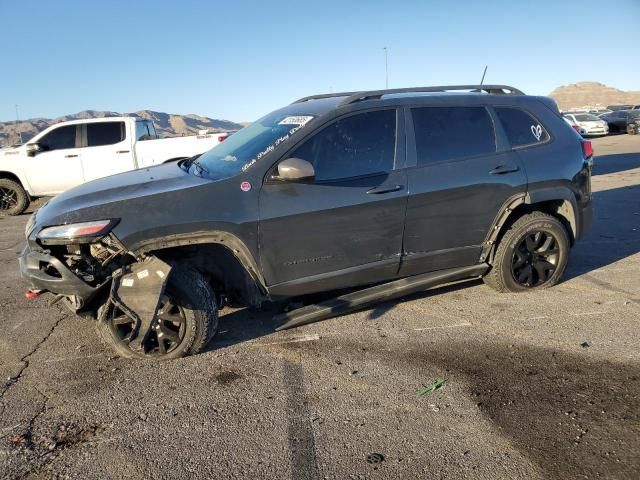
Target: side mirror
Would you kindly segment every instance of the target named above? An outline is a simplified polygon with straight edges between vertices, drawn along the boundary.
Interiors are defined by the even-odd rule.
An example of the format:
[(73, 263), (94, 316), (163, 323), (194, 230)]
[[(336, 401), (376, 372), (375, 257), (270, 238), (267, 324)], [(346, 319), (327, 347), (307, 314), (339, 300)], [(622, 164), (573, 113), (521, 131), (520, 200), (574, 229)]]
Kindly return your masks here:
[(29, 157), (34, 157), (35, 155), (43, 150), (40, 144), (36, 143), (30, 143), (26, 145), (26, 152)]
[(313, 165), (308, 161), (298, 158), (289, 158), (279, 163), (277, 168), (278, 172), (277, 180), (286, 181), (308, 180), (314, 178), (315, 172)]

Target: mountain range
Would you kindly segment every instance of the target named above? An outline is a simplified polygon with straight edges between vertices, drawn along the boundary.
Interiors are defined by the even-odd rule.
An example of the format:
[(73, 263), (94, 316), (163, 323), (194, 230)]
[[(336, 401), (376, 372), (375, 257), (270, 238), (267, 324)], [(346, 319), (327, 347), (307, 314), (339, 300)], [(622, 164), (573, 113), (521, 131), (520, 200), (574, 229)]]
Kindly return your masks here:
[[(613, 104), (640, 104), (640, 91), (625, 91), (597, 82), (579, 82), (574, 84), (560, 86), (552, 91), (549, 96), (555, 99), (561, 110), (589, 107), (605, 106)], [(214, 119), (193, 114), (182, 115), (146, 110), (136, 112), (123, 115), (143, 118), (152, 120), (158, 132), (164, 137), (190, 135), (196, 134), (201, 130), (208, 130), (212, 132), (233, 131), (243, 128), (247, 123), (238, 123), (226, 120)], [(67, 115), (53, 119), (37, 118), (16, 122), (0, 122), (0, 145), (10, 145), (27, 140), (54, 123), (76, 119), (97, 118), (122, 115), (116, 112), (87, 110), (75, 114)]]
[(212, 132), (233, 131), (243, 128), (244, 124), (236, 123), (231, 121), (215, 119), (192, 114), (182, 115), (146, 110), (125, 114), (109, 111), (86, 110), (78, 113), (63, 116), (53, 119), (37, 118), (15, 122), (0, 122), (0, 146), (19, 143), (21, 138), (23, 142), (28, 140), (41, 131), (53, 124), (64, 121), (93, 118), (99, 118), (124, 115), (143, 118), (152, 120), (158, 133), (165, 137), (179, 136), (196, 134), (201, 130), (207, 130)]
[(558, 87), (548, 95), (557, 102), (561, 110), (575, 109), (587, 107), (605, 107), (609, 105), (620, 104), (640, 104), (640, 91), (625, 91), (611, 87), (599, 82), (579, 82), (577, 83)]

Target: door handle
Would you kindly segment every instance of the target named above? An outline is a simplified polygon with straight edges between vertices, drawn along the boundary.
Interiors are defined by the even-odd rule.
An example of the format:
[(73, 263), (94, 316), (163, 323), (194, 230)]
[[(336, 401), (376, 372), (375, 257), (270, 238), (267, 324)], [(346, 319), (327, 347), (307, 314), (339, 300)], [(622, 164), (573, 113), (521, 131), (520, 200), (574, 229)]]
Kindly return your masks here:
[(401, 190), (403, 187), (400, 185), (382, 185), (384, 186), (380, 186), (372, 188), (365, 193), (369, 194), (382, 194), (389, 193)]
[(130, 150), (121, 150), (119, 151), (115, 152), (118, 154), (130, 153)]
[(489, 172), (490, 174), (495, 175), (499, 175), (517, 172), (521, 169), (517, 166), (513, 165), (500, 165)]
[(68, 154), (67, 156), (66, 154), (64, 158), (76, 158), (79, 156), (76, 154)]

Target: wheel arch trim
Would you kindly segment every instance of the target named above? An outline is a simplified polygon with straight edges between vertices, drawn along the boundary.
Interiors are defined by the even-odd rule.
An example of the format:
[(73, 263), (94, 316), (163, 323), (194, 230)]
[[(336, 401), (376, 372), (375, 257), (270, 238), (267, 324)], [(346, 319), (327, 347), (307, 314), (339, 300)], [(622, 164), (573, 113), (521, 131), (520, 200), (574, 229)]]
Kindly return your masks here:
[(194, 245), (217, 244), (229, 250), (256, 283), (256, 284), (265, 295), (267, 291), (265, 281), (252, 253), (243, 241), (238, 237), (231, 233), (223, 231), (207, 231), (207, 232), (176, 234), (154, 239), (137, 244), (130, 252), (137, 258), (143, 257), (152, 252), (183, 246)]

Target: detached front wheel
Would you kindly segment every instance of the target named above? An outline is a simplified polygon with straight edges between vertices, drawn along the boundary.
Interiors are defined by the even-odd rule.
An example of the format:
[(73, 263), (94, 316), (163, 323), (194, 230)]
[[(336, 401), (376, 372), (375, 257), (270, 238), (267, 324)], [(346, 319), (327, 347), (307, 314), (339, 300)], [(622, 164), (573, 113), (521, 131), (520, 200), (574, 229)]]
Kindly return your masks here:
[(492, 268), (483, 280), (487, 285), (500, 292), (519, 292), (550, 287), (558, 283), (567, 265), (570, 247), (568, 234), (563, 224), (556, 218), (541, 211), (521, 216), (507, 231), (499, 242), (492, 263)]
[(165, 293), (161, 298), (156, 320), (140, 349), (133, 349), (132, 334), (136, 322), (117, 307), (112, 305), (103, 311), (97, 324), (98, 332), (102, 339), (120, 355), (127, 358), (142, 358), (156, 360), (170, 360), (201, 352), (216, 333), (218, 322), (218, 313), (215, 295), (205, 278), (196, 270), (182, 266), (175, 266), (171, 272)]
[(16, 181), (5, 178), (0, 178), (0, 215), (5, 215), (14, 216), (23, 213), (29, 205), (29, 198), (23, 187)]

